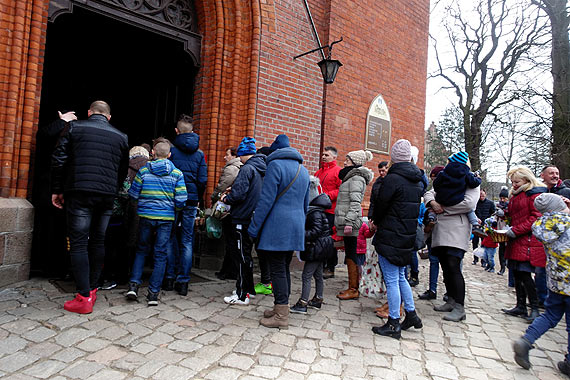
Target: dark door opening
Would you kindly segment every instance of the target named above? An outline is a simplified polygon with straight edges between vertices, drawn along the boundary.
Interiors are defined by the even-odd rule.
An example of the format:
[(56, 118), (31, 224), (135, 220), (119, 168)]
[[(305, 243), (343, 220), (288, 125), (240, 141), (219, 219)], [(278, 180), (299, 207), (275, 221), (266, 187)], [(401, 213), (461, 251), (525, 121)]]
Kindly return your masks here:
[[(197, 70), (182, 43), (169, 38), (75, 6), (74, 13), (61, 15), (52, 23), (48, 23), (39, 118), (39, 129), (44, 128), (58, 118), (57, 111), (75, 111), (78, 119), (86, 119), (90, 103), (95, 100), (105, 100), (111, 105), (111, 124), (127, 134), (130, 146), (151, 143), (152, 139), (162, 135), (173, 140), (175, 123), (179, 114), (184, 113), (192, 116), (194, 81)], [(51, 193), (49, 187), (50, 156), (58, 136), (41, 137), (38, 133), (34, 164), (32, 201), (36, 209), (36, 218), (32, 254), (32, 270), (59, 275), (66, 263), (64, 215), (51, 206)]]

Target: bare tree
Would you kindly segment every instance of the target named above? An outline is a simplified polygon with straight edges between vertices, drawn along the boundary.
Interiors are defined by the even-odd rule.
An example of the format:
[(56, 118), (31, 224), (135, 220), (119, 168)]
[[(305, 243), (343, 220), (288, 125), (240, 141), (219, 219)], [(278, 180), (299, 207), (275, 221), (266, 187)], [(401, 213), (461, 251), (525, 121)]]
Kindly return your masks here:
[(449, 156), (453, 153), (463, 149), (464, 145), (464, 135), (461, 111), (456, 107), (450, 107), (445, 110), (440, 120), (434, 126), (427, 131), (426, 142), (428, 147), (425, 154), (425, 163), (431, 168), (436, 165), (445, 165)]
[(500, 108), (518, 98), (518, 94), (509, 90), (508, 85), (514, 77), (526, 74), (532, 70), (532, 66), (521, 64), (525, 57), (537, 46), (544, 43), (546, 18), (541, 16), (539, 9), (531, 4), (531, 0), (514, 1), (507, 4), (507, 0), (477, 0), (472, 11), (462, 10), (456, 2), (446, 8), (442, 24), (447, 36), (445, 43), (451, 47), (448, 54), (438, 47), (439, 42), (432, 38), (438, 69), (429, 77), (442, 77), (448, 84), (446, 88), (453, 89), (458, 98), (458, 105), (462, 113), (465, 139), (465, 149), (469, 153), (473, 170), (479, 170), (481, 166), (481, 152), (484, 136), (482, 127), (488, 115), (495, 115)]
[(567, 0), (533, 0), (534, 3), (548, 15), (550, 21), (552, 41), (551, 46), (552, 74), (553, 82), (552, 105), (553, 112), (552, 127), (552, 155), (553, 161), (559, 169), (562, 178), (570, 178), (570, 44), (568, 31), (570, 19), (568, 13)]

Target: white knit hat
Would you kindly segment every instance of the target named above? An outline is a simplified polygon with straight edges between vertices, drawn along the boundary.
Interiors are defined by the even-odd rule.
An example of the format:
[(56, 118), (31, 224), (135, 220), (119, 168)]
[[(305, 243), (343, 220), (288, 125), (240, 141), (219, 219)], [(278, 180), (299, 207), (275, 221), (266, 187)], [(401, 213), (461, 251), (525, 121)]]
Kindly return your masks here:
[(359, 165), (362, 166), (366, 164), (366, 162), (370, 161), (374, 158), (371, 152), (366, 150), (356, 150), (358, 151), (353, 151), (348, 153), (347, 156), (355, 165)]

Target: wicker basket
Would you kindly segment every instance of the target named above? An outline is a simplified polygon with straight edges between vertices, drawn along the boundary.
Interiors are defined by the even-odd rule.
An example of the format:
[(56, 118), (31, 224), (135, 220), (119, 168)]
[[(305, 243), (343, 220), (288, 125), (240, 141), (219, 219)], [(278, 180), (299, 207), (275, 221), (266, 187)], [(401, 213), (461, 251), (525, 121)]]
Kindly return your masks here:
[(493, 230), (491, 231), (489, 231), (488, 234), (494, 242), (499, 243), (506, 242), (510, 239), (509, 238), (505, 233), (499, 233)]

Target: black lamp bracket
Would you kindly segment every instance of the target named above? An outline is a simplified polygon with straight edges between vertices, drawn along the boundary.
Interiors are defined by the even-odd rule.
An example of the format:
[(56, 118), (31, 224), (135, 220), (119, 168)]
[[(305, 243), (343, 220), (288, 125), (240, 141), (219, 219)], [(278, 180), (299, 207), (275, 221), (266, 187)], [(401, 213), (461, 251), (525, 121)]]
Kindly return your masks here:
[(333, 45), (342, 41), (343, 41), (343, 37), (341, 36), (340, 40), (334, 41), (331, 44), (319, 47), (309, 51), (293, 57), (293, 60), (304, 56), (314, 52), (328, 48), (328, 55), (327, 59), (330, 59)]

